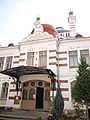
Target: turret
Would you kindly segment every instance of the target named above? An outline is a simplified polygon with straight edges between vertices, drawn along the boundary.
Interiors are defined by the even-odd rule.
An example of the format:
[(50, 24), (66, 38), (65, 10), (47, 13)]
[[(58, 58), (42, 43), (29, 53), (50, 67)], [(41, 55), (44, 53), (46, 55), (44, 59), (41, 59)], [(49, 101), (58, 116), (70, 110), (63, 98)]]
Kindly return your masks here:
[(76, 16), (73, 15), (73, 11), (70, 11), (69, 14), (68, 20), (70, 32), (70, 36), (73, 37), (77, 36), (76, 35)]

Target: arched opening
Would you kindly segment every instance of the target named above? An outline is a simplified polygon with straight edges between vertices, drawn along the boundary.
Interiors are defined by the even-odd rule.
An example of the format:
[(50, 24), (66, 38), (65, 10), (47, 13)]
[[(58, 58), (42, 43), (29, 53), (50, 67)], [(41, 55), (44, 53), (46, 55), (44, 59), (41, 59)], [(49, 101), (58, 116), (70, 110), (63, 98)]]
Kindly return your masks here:
[(50, 82), (48, 82), (41, 80), (34, 80), (32, 81), (33, 80), (25, 82), (23, 84), (22, 92), (22, 96), (21, 107), (24, 109), (35, 110), (37, 109), (48, 110), (49, 106), (50, 107), (49, 103), (50, 105)]

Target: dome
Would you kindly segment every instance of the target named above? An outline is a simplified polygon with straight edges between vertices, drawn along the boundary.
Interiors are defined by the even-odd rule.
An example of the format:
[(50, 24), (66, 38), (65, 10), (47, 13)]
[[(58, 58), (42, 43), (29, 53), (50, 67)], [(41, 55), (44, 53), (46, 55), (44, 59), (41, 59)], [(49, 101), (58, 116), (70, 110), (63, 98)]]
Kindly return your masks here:
[[(41, 24), (43, 27), (43, 32), (46, 32), (50, 34), (54, 37), (57, 37), (58, 36), (58, 32), (56, 30), (52, 25), (48, 24)], [(33, 29), (31, 33), (32, 35), (34, 33), (35, 29)]]

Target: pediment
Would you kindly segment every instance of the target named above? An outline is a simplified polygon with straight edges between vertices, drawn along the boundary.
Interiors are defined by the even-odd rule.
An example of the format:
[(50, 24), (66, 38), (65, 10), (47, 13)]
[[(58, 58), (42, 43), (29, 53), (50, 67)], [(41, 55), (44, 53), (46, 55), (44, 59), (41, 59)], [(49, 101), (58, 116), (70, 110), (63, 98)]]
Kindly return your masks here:
[(46, 32), (36, 32), (33, 34), (31, 34), (27, 36), (27, 37), (23, 39), (23, 42), (28, 41), (34, 41), (47, 39), (53, 39), (54, 37), (48, 33)]

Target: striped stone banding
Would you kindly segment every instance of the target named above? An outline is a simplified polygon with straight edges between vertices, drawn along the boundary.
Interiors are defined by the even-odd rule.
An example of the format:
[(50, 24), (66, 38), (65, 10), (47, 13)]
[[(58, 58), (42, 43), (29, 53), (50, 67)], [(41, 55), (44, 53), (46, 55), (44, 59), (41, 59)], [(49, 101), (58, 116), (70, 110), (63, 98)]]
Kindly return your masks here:
[(56, 62), (51, 62), (53, 63), (49, 63), (49, 65), (56, 65)]
[[(61, 91), (69, 91), (69, 89), (67, 88), (60, 88)], [(51, 88), (51, 91), (55, 91), (60, 89), (56, 88), (53, 90)]]
[(48, 58), (50, 59), (56, 59), (56, 56), (52, 56), (50, 57)]
[(69, 101), (69, 99), (70, 98), (66, 97), (65, 96), (64, 101)]
[(57, 57), (56, 60), (67, 60), (67, 58), (65, 57), (61, 58), (58, 59)]
[(18, 64), (20, 62), (18, 61), (14, 61), (13, 64)]
[(59, 59), (55, 56), (50, 56), (49, 59), (53, 59), (60, 60), (67, 60), (67, 58), (66, 57), (60, 58)]
[[(59, 66), (64, 66), (62, 67), (67, 66), (67, 63), (63, 64), (59, 64)], [(58, 64), (55, 65), (58, 66)]]
[(49, 50), (49, 52), (56, 52), (56, 50)]
[(19, 59), (20, 62), (25, 61), (25, 59)]
[[(57, 62), (51, 62), (53, 63), (49, 63), (49, 65), (54, 65), (58, 66), (58, 64), (55, 63)], [(62, 67), (67, 66), (67, 63), (63, 64), (59, 64), (59, 67), (60, 66), (64, 66)]]
[(58, 54), (66, 54), (67, 52), (68, 51), (64, 51), (60, 52), (55, 52)]
[[(9, 99), (15, 100), (15, 96), (9, 96)], [(21, 96), (18, 96), (19, 100), (21, 100)]]
[(78, 66), (69, 66), (69, 68), (78, 68)]
[(68, 80), (59, 80), (60, 83), (68, 83)]
[(20, 55), (25, 55), (25, 53), (20, 53)]
[(19, 58), (19, 56), (14, 56), (14, 58)]

